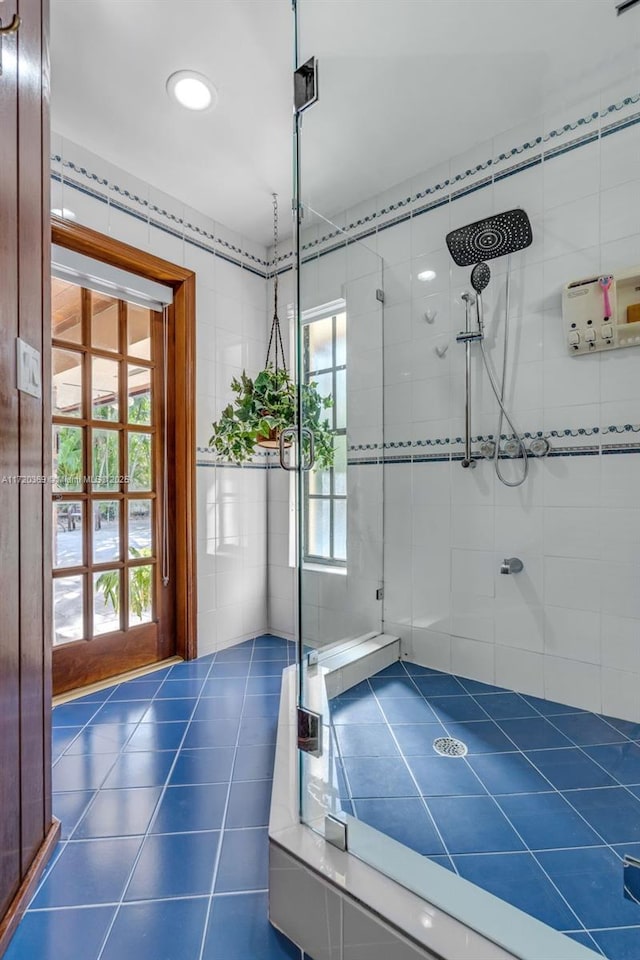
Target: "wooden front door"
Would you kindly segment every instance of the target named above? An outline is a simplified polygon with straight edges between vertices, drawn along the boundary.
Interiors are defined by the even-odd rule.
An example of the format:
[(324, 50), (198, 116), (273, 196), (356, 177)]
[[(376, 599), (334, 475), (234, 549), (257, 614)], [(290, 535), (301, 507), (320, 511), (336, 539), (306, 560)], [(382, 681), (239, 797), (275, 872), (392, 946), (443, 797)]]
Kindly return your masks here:
[(55, 278), (52, 282), (52, 419), (53, 475), (52, 498), (54, 691), (60, 692), (103, 679), (172, 656), (175, 652), (174, 523), (174, 473), (168, 431), (173, 399), (163, 372), (173, 365), (173, 345), (168, 315)]
[[(43, 480), (51, 471), (48, 439), (49, 205), (48, 68), (47, 58), (48, 6), (45, 0), (6, 0), (0, 3), (0, 26), (17, 25), (17, 30), (1, 37), (2, 72), (0, 76), (0, 951), (2, 955), (56, 838), (57, 827), (51, 815), (50, 732), (51, 700), (50, 665), (50, 570), (49, 493)], [(26, 390), (18, 389), (17, 368), (18, 338), (40, 355), (42, 392), (38, 395), (35, 363)]]

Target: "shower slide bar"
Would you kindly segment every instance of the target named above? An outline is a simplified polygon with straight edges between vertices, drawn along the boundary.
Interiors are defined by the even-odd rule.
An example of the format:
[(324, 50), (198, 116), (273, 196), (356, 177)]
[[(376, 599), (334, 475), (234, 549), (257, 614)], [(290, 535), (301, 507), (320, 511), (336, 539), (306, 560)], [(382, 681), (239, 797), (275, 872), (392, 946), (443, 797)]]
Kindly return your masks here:
[(472, 458), (471, 443), (471, 346), (473, 342), (483, 339), (480, 329), (472, 332), (471, 327), (472, 308), (475, 303), (475, 299), (471, 293), (463, 293), (462, 298), (465, 304), (465, 330), (457, 335), (456, 340), (465, 344), (465, 454), (462, 464), (462, 468), (475, 468), (477, 462)]

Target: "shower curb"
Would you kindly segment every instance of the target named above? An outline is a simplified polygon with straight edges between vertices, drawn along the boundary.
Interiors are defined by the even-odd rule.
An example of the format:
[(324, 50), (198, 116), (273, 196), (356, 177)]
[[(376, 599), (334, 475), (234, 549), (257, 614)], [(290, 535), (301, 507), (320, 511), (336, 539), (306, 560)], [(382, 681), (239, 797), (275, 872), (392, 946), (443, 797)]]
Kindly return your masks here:
[[(297, 749), (297, 668), (294, 664), (283, 672), (269, 828), (269, 915), (271, 924), (316, 960), (335, 958), (356, 945), (347, 941), (349, 929), (357, 929), (371, 946), (384, 946), (385, 956), (406, 960), (564, 960), (596, 960), (596, 953), (386, 836), (373, 830), (335, 807), (332, 815), (346, 823), (351, 847), (360, 850), (368, 862), (327, 842), (322, 834), (330, 783), (315, 764), (324, 761), (305, 755), (304, 764), (307, 775), (306, 800), (316, 801), (318, 815), (308, 818), (314, 827), (300, 822), (300, 755)], [(314, 699), (327, 701), (323, 670), (320, 663)], [(453, 916), (464, 908), (466, 923)], [(408, 878), (413, 890), (393, 878)]]

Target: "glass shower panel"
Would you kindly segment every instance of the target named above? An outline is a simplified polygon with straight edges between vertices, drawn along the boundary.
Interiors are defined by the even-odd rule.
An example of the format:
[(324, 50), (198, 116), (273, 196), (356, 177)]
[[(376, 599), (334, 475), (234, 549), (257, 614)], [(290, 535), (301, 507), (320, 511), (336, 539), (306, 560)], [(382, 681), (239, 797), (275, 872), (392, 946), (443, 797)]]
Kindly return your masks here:
[[(584, 620), (550, 609), (566, 602), (560, 586), (543, 611), (549, 572), (565, 566), (559, 508), (573, 501), (561, 477), (580, 474), (588, 503), (599, 506), (597, 428), (547, 430), (561, 404), (546, 403), (547, 384), (561, 397), (560, 381), (574, 376), (562, 338), (561, 285), (630, 255), (582, 234), (562, 196), (572, 185), (571, 164), (589, 186), (583, 222), (597, 223), (598, 139), (607, 137), (602, 158), (606, 176), (614, 179), (613, 125), (626, 118), (640, 129), (634, 98), (601, 92), (569, 109), (564, 92), (550, 112), (531, 101), (515, 104), (508, 133), (501, 108), (480, 121), (463, 90), (455, 106), (435, 95), (446, 61), (448, 76), (464, 76), (470, 68), (469, 51), (460, 42), (463, 14), (481, 17), (496, 5), (484, 0), (468, 5), (365, 0), (360, 5), (296, 0), (296, 65), (319, 62), (318, 99), (296, 115), (294, 191), (297, 207), (295, 322), (298, 382), (332, 400), (325, 411), (334, 457), (297, 472), (299, 681), (300, 793), (300, 819), (318, 833), (424, 899), (429, 917), (435, 907), (524, 960), (587, 960), (604, 941), (582, 921), (578, 877), (591, 857), (616, 877), (614, 913), (639, 928), (622, 896), (622, 856), (591, 852), (601, 841), (588, 822), (603, 768), (593, 771), (589, 798), (566, 786), (587, 774), (556, 768), (555, 747), (577, 748), (596, 730), (620, 744), (621, 727), (576, 708), (575, 690), (551, 696), (562, 687), (561, 656), (541, 662), (550, 634), (566, 631), (581, 650)], [(508, 318), (513, 325), (514, 376), (509, 393), (528, 439), (548, 436), (556, 447), (548, 461), (531, 450), (530, 478), (521, 491), (499, 484), (486, 440), (495, 440), (498, 408), (476, 343), (470, 360), (475, 470), (462, 470), (465, 427), (465, 353), (456, 339), (465, 324), (465, 303), (475, 304), (469, 268), (455, 266), (445, 240), (450, 231), (518, 207), (528, 209), (534, 242), (507, 259), (481, 249), (492, 275), (484, 298), (485, 350), (499, 370)], [(388, 633), (401, 638), (393, 654), (368, 660), (358, 652)], [(507, 5), (524, 38), (534, 25), (536, 3)], [(525, 556), (523, 577), (501, 576), (501, 562), (512, 550)], [(312, 412), (301, 405), (298, 443), (308, 462)], [(549, 558), (530, 546), (542, 527), (555, 533)], [(576, 249), (579, 262), (556, 262)], [(499, 466), (516, 468), (503, 449)]]
[[(363, 240), (353, 242), (334, 224), (304, 204), (301, 235), (303, 251), (298, 273), (298, 375), (305, 388), (330, 400), (322, 414), (330, 451), (316, 437), (314, 466), (299, 473), (298, 497), (299, 625), (302, 648), (301, 677), (301, 704), (322, 716), (325, 741), (322, 758), (303, 755), (301, 807), (304, 819), (323, 832), (325, 814), (339, 812), (338, 770), (331, 735), (326, 675), (334, 674), (338, 658), (346, 675), (349, 670), (349, 649), (382, 632), (383, 531), (383, 416), (382, 361), (383, 277), (381, 257)], [(312, 427), (313, 405), (306, 404), (303, 395), (301, 424), (303, 429)]]

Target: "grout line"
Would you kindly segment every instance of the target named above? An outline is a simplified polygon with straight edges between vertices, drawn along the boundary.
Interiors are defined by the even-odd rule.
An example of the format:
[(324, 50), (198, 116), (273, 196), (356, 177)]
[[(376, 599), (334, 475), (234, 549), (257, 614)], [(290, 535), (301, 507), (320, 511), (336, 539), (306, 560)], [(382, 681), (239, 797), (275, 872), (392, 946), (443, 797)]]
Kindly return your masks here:
[[(34, 908), (30, 908), (29, 913), (49, 913), (57, 911), (84, 909), (93, 909), (101, 907), (117, 907), (121, 904), (119, 900), (92, 903), (70, 904)], [(210, 900), (210, 894), (176, 894), (164, 897), (153, 897), (126, 901), (126, 905), (134, 905), (156, 903), (164, 903), (175, 900), (183, 901), (194, 900)], [(215, 895), (222, 897), (237, 897), (246, 895), (263, 894), (268, 893), (268, 888), (257, 888), (249, 890), (226, 891)]]
[[(603, 847), (609, 849), (615, 854), (618, 859), (621, 859), (617, 851), (613, 849), (613, 846), (604, 839), (595, 828), (570, 802), (564, 795), (567, 792), (592, 789), (612, 789), (606, 786), (593, 788), (572, 788), (568, 791), (562, 791), (555, 787), (551, 782), (529, 757), (527, 752), (518, 746), (500, 725), (499, 721), (487, 714), (487, 718), (496, 725), (501, 732), (509, 739), (514, 746), (514, 752), (523, 757), (540, 776), (549, 783), (550, 790), (542, 793), (556, 794), (561, 796), (567, 803), (568, 807), (582, 819), (589, 828), (601, 842), (599, 844), (585, 845), (562, 848), (554, 847), (532, 850), (526, 842), (499, 803), (496, 797), (485, 786), (480, 775), (476, 773), (471, 765), (467, 764), (468, 768), (471, 769), (481, 785), (485, 788), (502, 816), (522, 842), (524, 846), (524, 851), (513, 851), (516, 852), (525, 852), (529, 854), (555, 890), (561, 899), (576, 918), (580, 926), (580, 932), (584, 932), (594, 944), (597, 950), (600, 952), (600, 948), (591, 936), (590, 930), (580, 919), (567, 899), (543, 866), (536, 854), (549, 851), (555, 851), (562, 850), (568, 852), (575, 850), (592, 849), (600, 849)], [(524, 702), (535, 712), (533, 716), (518, 718), (500, 718), (504, 720), (509, 719), (543, 719), (548, 721), (551, 726), (567, 738), (568, 742), (567, 747), (545, 748), (544, 747), (534, 748), (543, 750), (548, 749), (579, 749), (585, 756), (588, 759), (600, 766), (580, 745), (576, 743), (559, 727), (555, 724), (551, 718), (543, 714), (532, 704), (525, 700)], [(379, 700), (375, 693), (375, 685), (369, 681), (376, 678), (369, 678), (367, 682), (371, 690), (373, 698), (382, 711), (385, 721), (390, 729), (391, 734), (399, 750), (400, 756), (408, 768), (411, 775), (419, 790), (419, 787), (412, 773), (409, 760), (405, 757), (393, 732), (392, 726), (387, 719), (384, 710), (383, 702)], [(507, 855), (512, 851), (495, 851), (495, 852), (460, 854), (460, 856)], [(412, 681), (422, 699), (430, 706), (429, 699), (424, 693), (416, 684), (413, 676), (409, 674), (404, 663), (401, 661), (405, 667), (405, 671)], [(619, 737), (623, 737), (616, 743), (634, 742), (619, 731), (611, 724), (609, 724)], [(583, 715), (600, 716), (591, 713), (590, 711), (576, 710), (576, 713), (562, 714), (562, 716), (571, 715)], [(481, 706), (475, 695), (464, 688), (464, 694), (470, 697), (472, 701)], [(603, 767), (601, 767), (605, 773), (613, 778), (620, 787), (628, 788), (630, 785), (621, 784)], [(531, 791), (523, 791), (519, 794), (506, 794), (503, 796), (524, 795), (533, 795)], [(458, 874), (457, 869), (452, 857), (443, 841), (443, 845)], [(446, 722), (437, 717), (438, 722), (447, 730), (447, 726)], [(500, 751), (494, 753), (486, 754), (478, 754), (476, 756), (499, 755)], [(496, 692), (513, 693), (522, 696), (515, 691), (504, 690)], [(460, 682), (456, 676), (452, 674), (443, 674), (452, 677)], [(428, 811), (428, 805), (423, 796), (422, 798)], [(629, 790), (628, 791), (635, 799), (639, 799)], [(464, 721), (450, 721), (453, 723), (463, 723)], [(466, 721), (467, 723), (480, 722), (478, 721)], [(403, 699), (401, 698), (388, 698), (391, 699)], [(431, 699), (438, 699), (437, 696)], [(434, 825), (437, 827), (434, 820)]]
[[(393, 729), (386, 716), (383, 705), (376, 696), (374, 688), (367, 679), (367, 682), (372, 690), (372, 694), (380, 709), (390, 733), (398, 750), (401, 759), (405, 765), (414, 784), (418, 792), (418, 797), (422, 803), (439, 839), (452, 867), (454, 873), (459, 876), (459, 872), (438, 825), (428, 806), (408, 761), (401, 749), (400, 745), (395, 736)], [(419, 695), (420, 693), (419, 688), (416, 687)]]
[[(105, 933), (101, 947), (95, 960), (100, 960), (125, 900), (125, 896), (139, 862), (146, 839), (150, 834), (151, 828), (167, 791), (169, 782), (188, 731), (192, 721), (190, 718), (186, 723), (182, 738), (175, 751), (174, 757), (159, 796), (150, 817), (139, 848), (126, 881), (122, 888), (121, 898), (110, 923)], [(211, 661), (209, 669), (200, 689), (200, 695), (196, 698), (191, 716), (192, 716), (201, 697), (204, 684), (208, 678), (215, 662), (215, 654)], [(156, 698), (157, 690), (151, 702)], [(144, 716), (149, 711), (145, 711)]]
[[(573, 915), (584, 932), (588, 934), (588, 930), (567, 899), (548, 873), (514, 824), (500, 805), (498, 801), (491, 791), (486, 787), (481, 778), (475, 771), (468, 762), (467, 767), (472, 771), (482, 785), (487, 791), (488, 797), (492, 800), (495, 807), (520, 840), (523, 845), (525, 850), (533, 859), (562, 900)], [(487, 713), (487, 717), (492, 720), (503, 733), (502, 729)], [(467, 693), (473, 702), (476, 702), (472, 694)], [(427, 697), (423, 694), (425, 701), (429, 703)], [(518, 747), (518, 753), (522, 753)], [(467, 758), (464, 756), (465, 763)]]
[[(236, 669), (242, 669), (242, 674), (236, 679), (244, 679), (244, 690), (239, 717), (219, 719), (234, 722), (237, 718), (238, 728), (235, 746), (212, 748), (234, 750), (231, 768), (227, 779), (218, 782), (228, 784), (221, 828), (205, 830), (181, 830), (157, 835), (163, 836), (187, 833), (191, 834), (204, 832), (219, 834), (211, 892), (207, 894), (180, 895), (128, 901), (124, 899), (141, 856), (145, 841), (149, 835), (169, 786), (170, 779), (182, 750), (190, 727), (196, 722), (193, 718), (201, 699), (216, 700), (205, 696), (205, 687), (214, 672), (216, 654), (210, 656), (207, 669), (194, 675), (179, 676), (171, 670), (167, 671), (151, 697), (141, 701), (131, 700), (115, 701), (111, 699), (122, 686), (118, 683), (114, 685), (111, 695), (95, 704), (96, 709), (85, 723), (77, 729), (75, 736), (67, 744), (59, 757), (66, 756), (66, 752), (86, 729), (102, 726), (94, 723), (96, 716), (107, 702), (116, 702), (129, 705), (144, 703), (146, 708), (138, 720), (128, 723), (120, 721), (107, 721), (109, 726), (130, 726), (131, 730), (117, 750), (113, 760), (98, 788), (80, 791), (91, 795), (89, 801), (79, 817), (69, 838), (57, 846), (55, 859), (39, 884), (38, 890), (49, 875), (60, 855), (69, 843), (79, 846), (84, 843), (113, 841), (119, 837), (87, 837), (72, 839), (80, 823), (87, 815), (101, 790), (106, 789), (112, 791), (138, 789), (125, 784), (110, 789), (103, 786), (122, 756), (135, 757), (136, 753), (166, 753), (174, 755), (163, 784), (151, 785), (160, 791), (146, 829), (143, 833), (129, 835), (125, 839), (138, 840), (139, 847), (124, 887), (120, 900), (101, 904), (83, 904), (36, 908), (31, 912), (50, 912), (58, 910), (83, 909), (93, 906), (116, 906), (115, 911), (100, 947), (98, 960), (103, 954), (121, 907), (130, 903), (168, 902), (174, 900), (208, 899), (208, 904), (202, 942), (203, 950), (212, 906), (214, 888), (221, 856), (224, 834), (231, 833), (265, 831), (264, 826), (244, 827), (227, 827), (226, 823), (233, 783), (273, 783), (273, 774), (248, 780), (234, 780), (233, 775), (239, 750), (244, 708), (251, 698), (268, 697), (268, 701), (279, 694), (262, 690), (253, 694), (248, 693), (251, 680), (263, 681), (279, 675), (269, 671), (273, 668), (266, 667), (267, 672), (251, 677), (251, 668), (254, 663), (275, 663), (280, 671), (296, 659), (287, 645), (278, 657), (255, 658), (260, 649), (253, 637), (249, 659), (238, 661)], [(192, 703), (189, 719), (176, 721), (153, 720), (150, 714), (154, 704), (173, 698), (164, 698), (160, 695), (162, 690), (167, 690), (170, 683), (176, 680), (201, 681), (198, 696), (174, 698)], [(167, 750), (125, 751), (131, 740), (142, 723), (158, 726), (160, 723), (181, 723), (184, 727), (179, 745)], [(264, 894), (268, 892), (265, 887), (249, 890), (220, 892), (220, 897)], [(264, 750), (273, 752), (275, 744), (260, 745)], [(93, 754), (89, 750), (87, 754), (68, 754), (74, 756), (89, 758)], [(75, 790), (58, 791), (62, 795), (79, 792)], [(184, 786), (210, 786), (206, 784), (193, 783)], [(202, 659), (203, 668), (207, 663), (207, 658)], [(219, 677), (223, 684), (228, 677)], [(263, 722), (257, 718), (256, 723)]]
[[(204, 957), (204, 953), (213, 907), (214, 893), (218, 877), (223, 847), (232, 786), (234, 782), (233, 777), (236, 765), (242, 722), (247, 695), (249, 681), (255, 653), (255, 638), (251, 650), (251, 656), (248, 661), (244, 661), (246, 665), (245, 685), (242, 700), (238, 728), (230, 772), (226, 798), (221, 821), (219, 841), (214, 864), (210, 888), (208, 904), (203, 927), (199, 956), (200, 960)], [(272, 774), (271, 783), (273, 778)]]

